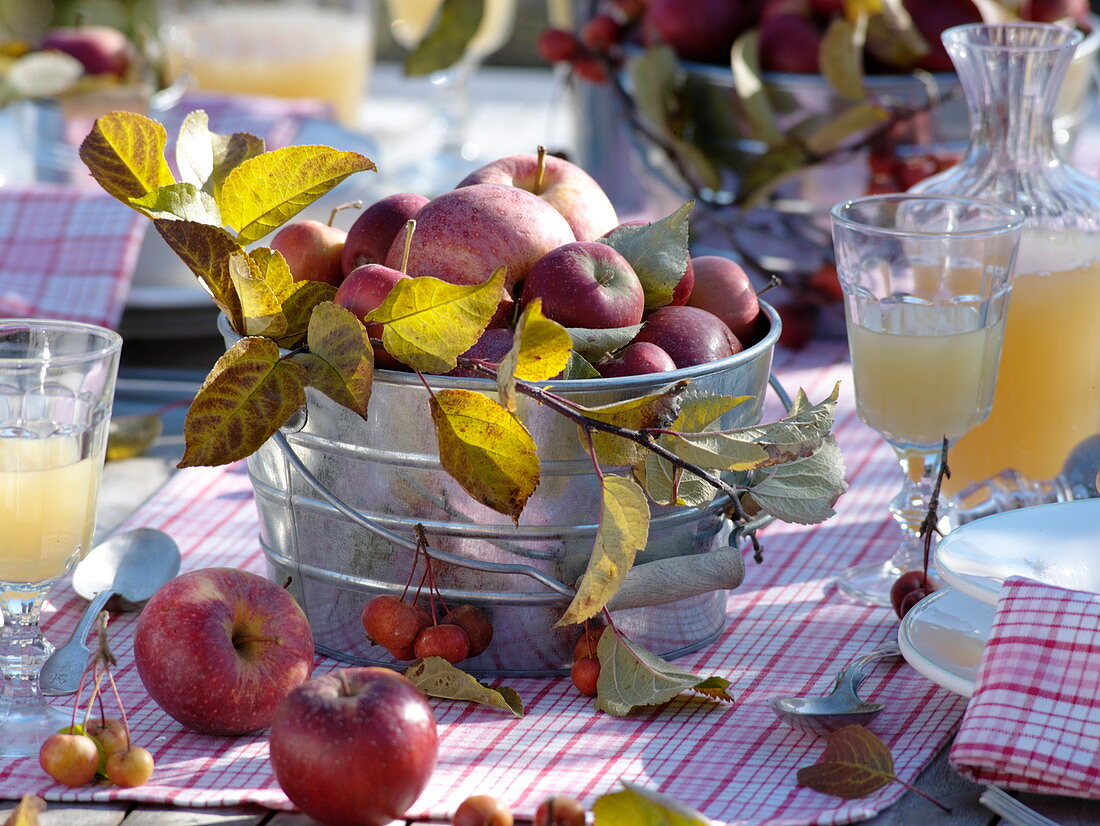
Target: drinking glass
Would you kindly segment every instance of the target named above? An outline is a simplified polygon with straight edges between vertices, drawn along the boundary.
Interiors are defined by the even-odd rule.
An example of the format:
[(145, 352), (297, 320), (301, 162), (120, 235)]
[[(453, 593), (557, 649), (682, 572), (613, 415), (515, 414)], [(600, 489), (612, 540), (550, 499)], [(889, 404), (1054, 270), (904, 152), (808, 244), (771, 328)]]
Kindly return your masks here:
[(45, 738), (70, 722), (70, 713), (48, 706), (38, 690), (38, 671), (53, 649), (39, 631), (39, 612), (48, 591), (87, 552), (94, 530), (97, 494), (104, 457), (121, 340), (115, 332), (91, 325), (57, 321), (0, 319), (0, 591), (0, 606), (4, 624), (0, 632), (0, 665), (5, 680), (0, 698), (0, 757), (35, 755)]
[(903, 487), (888, 505), (904, 536), (891, 560), (850, 568), (839, 577), (839, 587), (849, 596), (863, 602), (889, 604), (889, 588), (902, 572), (921, 567), (923, 560), (918, 532), (928, 508), (932, 484), (938, 471), (943, 438), (952, 442), (989, 416), (1001, 350), (1013, 268), (1024, 215), (1020, 210), (992, 201), (953, 197), (882, 194), (840, 203), (831, 212), (837, 267), (843, 292), (857, 407), (862, 420), (880, 433), (895, 450), (903, 473)]

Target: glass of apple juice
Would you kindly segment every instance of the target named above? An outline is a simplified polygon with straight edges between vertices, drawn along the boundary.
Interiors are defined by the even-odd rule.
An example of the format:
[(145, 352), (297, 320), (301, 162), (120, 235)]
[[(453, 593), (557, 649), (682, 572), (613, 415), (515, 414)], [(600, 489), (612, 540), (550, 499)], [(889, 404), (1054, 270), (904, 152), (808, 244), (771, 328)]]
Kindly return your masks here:
[(0, 634), (0, 666), (4, 677), (0, 701), (0, 756), (34, 755), (47, 736), (70, 723), (70, 714), (49, 706), (38, 691), (38, 672), (52, 649), (39, 630), (39, 612), (49, 590), (87, 551), (93, 535), (97, 495), (104, 457), (121, 341), (115, 332), (91, 325), (49, 320), (0, 319), (0, 608), (4, 622)]
[(933, 482), (938, 472), (943, 440), (952, 443), (989, 416), (1001, 350), (1012, 275), (1024, 215), (1020, 210), (992, 201), (955, 197), (904, 195), (879, 195), (838, 203), (831, 212), (836, 262), (843, 293), (857, 407), (863, 421), (881, 434), (894, 449), (902, 469), (903, 485), (888, 507), (902, 530), (903, 538), (892, 559), (851, 568), (840, 575), (838, 585), (851, 599), (888, 606), (890, 587), (900, 574), (924, 565), (919, 530), (927, 512)]

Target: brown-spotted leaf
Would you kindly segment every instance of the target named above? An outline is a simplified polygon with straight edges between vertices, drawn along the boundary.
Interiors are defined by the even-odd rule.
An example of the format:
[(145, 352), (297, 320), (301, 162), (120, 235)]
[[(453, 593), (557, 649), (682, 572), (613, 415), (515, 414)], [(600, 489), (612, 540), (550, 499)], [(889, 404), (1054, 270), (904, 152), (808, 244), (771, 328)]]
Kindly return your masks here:
[(292, 349), (300, 346), (306, 336), (308, 325), (315, 308), (322, 303), (334, 301), (337, 287), (323, 282), (307, 280), (299, 282), (293, 282), (289, 292), (281, 298), (282, 311), (287, 320), (287, 332), (276, 340), (281, 347)]
[(241, 246), (223, 229), (198, 222), (159, 219), (153, 221), (155, 228), (167, 244), (198, 278), (206, 290), (210, 293), (216, 304), (228, 318), (232, 327), (238, 334), (243, 334), (243, 324), (240, 302), (230, 276), (228, 266), (230, 255), (236, 252), (243, 252)]
[[(680, 398), (690, 384), (682, 380), (659, 392), (598, 407), (580, 407), (581, 412), (589, 418), (626, 429), (668, 428), (678, 417), (680, 410)], [(632, 441), (610, 433), (594, 431), (592, 435), (593, 443), (601, 463), (624, 466), (634, 465), (648, 452), (646, 448)], [(587, 442), (583, 430), (579, 430), (581, 445), (587, 448)]]
[(861, 725), (849, 725), (828, 734), (826, 747), (820, 761), (815, 765), (799, 769), (797, 774), (798, 784), (822, 793), (847, 799), (860, 798), (869, 795), (895, 779), (892, 756), (887, 746), (874, 734)]
[(767, 513), (786, 522), (802, 524), (815, 524), (824, 521), (834, 515), (834, 503), (847, 489), (843, 456), (834, 437), (828, 436), (814, 453), (806, 457), (753, 472), (749, 482), (753, 500)]
[(384, 323), (382, 341), (387, 352), (413, 369), (430, 373), (446, 373), (456, 366), (458, 357), (469, 349), (480, 337), (498, 306), (506, 278), (506, 268), (500, 267), (479, 285), (455, 285), (427, 276), (399, 280), (379, 307), (368, 314), (364, 320)]
[(27, 794), (22, 797), (15, 808), (4, 822), (3, 826), (40, 826), (39, 814), (47, 808), (45, 801), (41, 798), (34, 795)]
[(248, 245), (268, 234), (355, 172), (375, 170), (375, 163), (359, 153), (338, 150), (327, 146), (306, 145), (284, 147), (243, 161), (226, 176), (218, 198), (223, 220), (238, 233), (238, 242)]
[(219, 210), (214, 198), (191, 183), (174, 183), (159, 188), (137, 198), (130, 199), (131, 206), (153, 219), (184, 220), (220, 227), (222, 223)]
[(470, 42), (478, 31), (484, 12), (485, 0), (443, 0), (431, 26), (420, 42), (405, 58), (404, 66), (406, 74), (412, 76), (422, 75), (447, 69), (456, 64), (464, 55)]
[(441, 465), (476, 500), (498, 512), (510, 516), (517, 523), (523, 508), (539, 483), (540, 466), (535, 443), (523, 423), (493, 400), (475, 392), (458, 389), (436, 390), (430, 400), (430, 409), (439, 445)]
[(257, 264), (243, 251), (231, 253), (228, 266), (231, 280), (241, 304), (244, 332), (245, 336), (263, 336), (273, 339), (285, 335), (288, 329), (288, 322), (282, 311), (280, 299), (264, 278)]
[(729, 680), (716, 676), (712, 676), (692, 687), (692, 691), (712, 699), (724, 702), (733, 702), (733, 697), (729, 694), (728, 690), (731, 684)]
[(365, 327), (352, 312), (329, 301), (318, 305), (314, 310), (308, 326), (308, 353), (295, 354), (292, 358), (305, 366), (309, 376), (309, 384), (337, 403), (355, 412), (366, 420), (371, 393), (373, 373), (373, 353)]
[(515, 412), (516, 379), (537, 382), (549, 379), (560, 374), (568, 365), (572, 349), (572, 339), (564, 327), (543, 315), (541, 298), (537, 298), (525, 306), (519, 318), (515, 329), (512, 346), (500, 363), (497, 373), (497, 382), (501, 403), (508, 412)]
[(522, 700), (515, 690), (505, 686), (496, 689), (479, 682), (472, 676), (441, 657), (431, 656), (416, 663), (405, 670), (405, 676), (429, 696), (450, 700), (465, 701), (486, 705), (511, 713), (517, 718), (525, 716)]
[(268, 339), (255, 337), (241, 339), (219, 359), (198, 392), (188, 412), (184, 425), (185, 451), (179, 467), (226, 464), (248, 456), (261, 446), (305, 401), (306, 370), (300, 365), (280, 358), (278, 345)]
[(229, 135), (221, 135), (210, 130), (206, 113), (200, 109), (188, 114), (181, 126), (176, 147), (176, 162), (183, 180), (194, 184), (216, 198), (220, 195), (220, 190), (226, 176), (244, 161), (262, 154), (265, 148), (263, 139), (247, 133), (236, 133)]
[(866, 99), (867, 95), (864, 85), (863, 64), (863, 49), (866, 37), (867, 15), (859, 15), (854, 23), (840, 17), (834, 18), (829, 24), (823, 37), (819, 51), (819, 62), (821, 73), (842, 98), (855, 103)]
[(605, 794), (596, 799), (593, 808), (596, 826), (712, 826), (712, 821), (703, 814), (668, 796), (631, 783), (625, 780), (621, 780), (625, 790)]
[(612, 230), (600, 241), (610, 246), (622, 255), (636, 272), (643, 288), (646, 310), (669, 305), (675, 288), (685, 273), (689, 257), (689, 217), (695, 201), (689, 201), (660, 220), (640, 226), (621, 226)]
[(81, 144), (79, 155), (95, 179), (109, 194), (129, 206), (131, 198), (138, 198), (160, 187), (174, 183), (174, 178), (164, 157), (164, 152), (167, 136), (164, 127), (156, 121), (142, 115), (130, 112), (111, 112), (97, 119), (91, 131)]
[(255, 265), (259, 274), (280, 300), (284, 299), (295, 292), (295, 284), (306, 282), (295, 282), (288, 264), (281, 253), (268, 247), (258, 247), (249, 251), (248, 255)]
[(650, 511), (644, 491), (630, 478), (605, 474), (601, 480), (602, 491), (599, 524), (593, 549), (586, 570), (577, 586), (576, 594), (565, 612), (554, 626), (559, 627), (582, 622), (598, 614), (616, 593), (632, 566), (637, 553), (645, 548), (648, 541)]

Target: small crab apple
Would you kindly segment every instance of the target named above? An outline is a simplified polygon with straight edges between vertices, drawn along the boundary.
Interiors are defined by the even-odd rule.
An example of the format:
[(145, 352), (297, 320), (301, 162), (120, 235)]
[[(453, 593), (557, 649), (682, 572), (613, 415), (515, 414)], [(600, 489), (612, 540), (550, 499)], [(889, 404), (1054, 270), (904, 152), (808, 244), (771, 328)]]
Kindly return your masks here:
[(509, 807), (490, 795), (474, 795), (463, 801), (456, 810), (452, 818), (452, 826), (512, 826), (514, 819)]
[(149, 751), (139, 746), (131, 746), (130, 748), (114, 752), (109, 755), (106, 762), (105, 772), (109, 781), (122, 788), (131, 788), (143, 785), (151, 779), (154, 769), (154, 760)]
[(465, 631), (459, 625), (441, 624), (425, 628), (417, 637), (414, 643), (414, 651), (418, 659), (423, 659), (430, 656), (438, 656), (455, 665), (469, 655), (470, 647), (470, 641)]
[(420, 632), (431, 625), (431, 618), (424, 609), (391, 594), (384, 594), (374, 597), (364, 608), (361, 615), (362, 624), (371, 641), (388, 649), (406, 649), (412, 646)]
[(571, 678), (576, 688), (583, 694), (587, 696), (594, 696), (598, 693), (597, 686), (601, 668), (600, 661), (594, 657), (585, 657), (575, 661), (571, 670)]
[(533, 826), (585, 826), (585, 810), (582, 804), (574, 798), (565, 796), (552, 796), (539, 805), (534, 816)]
[(94, 779), (100, 763), (100, 752), (96, 741), (86, 734), (58, 733), (50, 736), (43, 742), (39, 752), (39, 762), (44, 771), (56, 781), (70, 787), (78, 787), (88, 784)]
[(597, 657), (597, 648), (599, 640), (606, 629), (606, 626), (599, 625), (587, 627), (575, 644), (574, 655), (574, 659), (579, 660), (588, 657)]
[(493, 628), (491, 620), (484, 608), (470, 604), (463, 604), (448, 612), (440, 621), (444, 624), (452, 624), (461, 627), (466, 633), (469, 640), (469, 657), (476, 657), (487, 649), (493, 637)]

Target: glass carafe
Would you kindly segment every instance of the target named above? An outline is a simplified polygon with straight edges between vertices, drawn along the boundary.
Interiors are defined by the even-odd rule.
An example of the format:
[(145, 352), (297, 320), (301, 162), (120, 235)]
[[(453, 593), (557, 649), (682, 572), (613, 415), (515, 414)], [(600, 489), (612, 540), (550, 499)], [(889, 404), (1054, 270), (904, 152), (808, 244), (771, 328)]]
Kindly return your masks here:
[(1100, 183), (1073, 170), (1062, 160), (1055, 145), (1053, 121), (1057, 93), (1081, 36), (1077, 31), (1044, 24), (978, 24), (948, 29), (942, 36), (967, 96), (970, 119), (970, 146), (964, 159), (955, 167), (916, 185), (913, 192), (962, 195), (998, 200), (1022, 209), (1027, 216), (1020, 245), (992, 413), (987, 421), (962, 438), (950, 453), (952, 476), (945, 488), (952, 493), (1010, 468), (1027, 480), (1046, 480), (1057, 476), (1074, 447), (1100, 430)]

